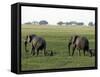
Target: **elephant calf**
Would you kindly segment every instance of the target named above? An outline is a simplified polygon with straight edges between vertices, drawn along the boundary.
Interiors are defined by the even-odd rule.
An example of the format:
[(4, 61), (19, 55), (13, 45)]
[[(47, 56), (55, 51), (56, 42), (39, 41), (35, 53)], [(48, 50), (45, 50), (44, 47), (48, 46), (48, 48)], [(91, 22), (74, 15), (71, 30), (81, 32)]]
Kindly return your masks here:
[(92, 56), (95, 56), (95, 49), (91, 48), (89, 48), (89, 50), (92, 54)]
[(80, 52), (80, 50), (83, 50), (84, 54), (85, 57), (85, 53), (86, 51), (90, 53), (91, 57), (92, 55), (92, 53), (89, 49), (89, 42), (87, 38), (85, 37), (81, 37), (77, 35), (75, 35), (71, 37), (69, 41), (68, 46), (69, 56), (70, 54), (70, 46), (72, 46), (72, 57), (74, 54), (74, 52), (76, 48), (79, 50), (79, 55), (81, 55)]

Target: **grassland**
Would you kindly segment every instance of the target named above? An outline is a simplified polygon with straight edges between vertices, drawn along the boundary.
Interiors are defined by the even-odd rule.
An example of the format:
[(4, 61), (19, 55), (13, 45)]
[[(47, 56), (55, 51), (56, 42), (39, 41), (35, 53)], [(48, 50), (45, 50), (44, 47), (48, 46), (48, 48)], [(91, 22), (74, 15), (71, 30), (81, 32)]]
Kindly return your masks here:
[[(54, 26), (50, 25), (48, 26), (30, 25), (22, 25), (22, 33), (21, 50), (21, 54), (22, 54), (21, 58), (21, 62), (22, 70), (31, 70), (48, 69), (64, 68), (68, 68), (83, 67), (91, 67), (95, 66), (95, 57), (90, 57), (88, 56), (89, 54), (87, 53), (87, 56), (84, 56), (83, 57), (83, 52), (81, 51), (82, 56), (79, 56), (77, 50), (76, 51), (74, 56), (68, 56), (68, 50), (67, 46), (68, 44), (68, 40), (72, 34), (73, 35), (78, 34), (78, 35), (87, 37), (89, 40), (90, 44), (89, 44), (91, 48), (94, 48), (95, 46), (95, 29), (94, 27), (78, 26)], [(42, 37), (46, 40), (47, 44), (47, 49), (53, 50), (53, 51), (57, 53), (53, 56), (44, 56), (43, 52), (41, 51), (39, 55), (40, 56), (32, 56), (31, 53), (31, 44), (28, 44), (29, 53), (28, 51), (26, 54), (24, 46), (24, 40), (26, 35), (30, 35), (28, 34), (35, 34)]]

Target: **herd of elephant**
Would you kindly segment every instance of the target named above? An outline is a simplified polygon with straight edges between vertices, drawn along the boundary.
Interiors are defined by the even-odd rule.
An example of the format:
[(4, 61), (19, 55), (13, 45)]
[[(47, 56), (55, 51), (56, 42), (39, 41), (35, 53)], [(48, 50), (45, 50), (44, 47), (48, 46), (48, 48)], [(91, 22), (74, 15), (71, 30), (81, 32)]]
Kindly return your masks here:
[[(86, 37), (82, 37), (78, 35), (75, 35), (71, 36), (68, 43), (68, 47), (69, 55), (71, 56), (72, 55), (73, 57), (75, 49), (77, 49), (79, 51), (79, 55), (81, 55), (80, 52), (80, 50), (83, 50), (84, 56), (86, 55), (86, 52), (90, 54), (90, 56), (94, 56), (95, 54), (94, 55), (95, 49), (91, 48), (89, 48), (89, 42), (87, 38)], [(41, 37), (34, 34), (30, 34), (32, 35), (28, 35), (26, 36), (24, 44), (25, 44), (25, 51), (27, 52), (28, 51), (27, 48), (28, 43), (31, 43), (32, 45), (31, 54), (34, 55), (36, 54), (38, 56), (39, 55), (39, 51), (41, 50), (44, 51), (44, 55), (47, 56), (48, 55), (53, 56), (53, 51), (51, 50), (50, 49), (48, 53), (48, 50), (46, 48), (47, 44), (44, 38)], [(70, 53), (70, 46), (72, 49), (72, 53)], [(67, 50), (67, 47), (66, 48)]]

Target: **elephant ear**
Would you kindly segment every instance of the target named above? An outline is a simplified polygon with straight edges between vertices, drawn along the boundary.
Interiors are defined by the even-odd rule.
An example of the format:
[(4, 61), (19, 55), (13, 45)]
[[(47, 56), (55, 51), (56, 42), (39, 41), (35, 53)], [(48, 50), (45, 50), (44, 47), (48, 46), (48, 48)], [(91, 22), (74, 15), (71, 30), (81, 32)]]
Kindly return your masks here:
[(73, 36), (72, 43), (74, 44), (79, 36), (77, 35), (75, 36)]

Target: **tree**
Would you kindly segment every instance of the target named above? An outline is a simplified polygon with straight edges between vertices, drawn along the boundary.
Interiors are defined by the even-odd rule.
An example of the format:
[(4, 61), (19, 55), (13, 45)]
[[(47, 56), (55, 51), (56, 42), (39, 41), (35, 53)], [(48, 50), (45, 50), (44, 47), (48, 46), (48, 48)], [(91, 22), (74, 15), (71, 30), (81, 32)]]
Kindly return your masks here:
[(65, 25), (71, 25), (71, 23), (69, 22), (65, 22)]
[(90, 26), (94, 26), (93, 22), (89, 22), (88, 25)]
[(61, 25), (65, 24), (61, 21), (60, 21), (56, 24)]
[(25, 22), (27, 23), (23, 23), (26, 24), (33, 24), (30, 22)]
[(38, 23), (41, 25), (47, 25), (49, 23), (45, 20), (42, 20)]
[(81, 26), (85, 24), (82, 22), (77, 22), (77, 25)]

